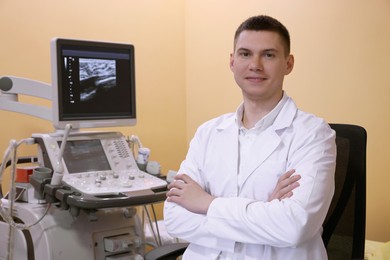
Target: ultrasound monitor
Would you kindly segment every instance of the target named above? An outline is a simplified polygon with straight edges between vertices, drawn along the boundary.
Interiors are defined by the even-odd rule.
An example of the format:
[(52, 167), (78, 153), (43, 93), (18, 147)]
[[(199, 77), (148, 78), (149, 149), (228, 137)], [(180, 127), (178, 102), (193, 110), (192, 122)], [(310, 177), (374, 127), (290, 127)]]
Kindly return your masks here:
[(108, 127), (123, 126), (132, 126), (136, 124), (136, 114), (134, 46), (130, 44), (55, 38), (51, 43), (52, 82), (53, 92), (53, 124), (56, 129), (64, 129), (68, 122), (74, 128)]

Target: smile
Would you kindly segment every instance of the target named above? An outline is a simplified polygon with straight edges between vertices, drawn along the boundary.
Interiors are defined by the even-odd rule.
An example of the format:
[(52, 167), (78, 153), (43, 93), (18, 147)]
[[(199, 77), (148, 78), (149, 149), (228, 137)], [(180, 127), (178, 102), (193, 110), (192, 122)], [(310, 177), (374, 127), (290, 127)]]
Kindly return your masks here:
[(267, 78), (263, 77), (246, 77), (246, 81), (247, 80), (251, 82), (256, 82), (254, 83), (258, 82), (261, 82), (267, 80)]

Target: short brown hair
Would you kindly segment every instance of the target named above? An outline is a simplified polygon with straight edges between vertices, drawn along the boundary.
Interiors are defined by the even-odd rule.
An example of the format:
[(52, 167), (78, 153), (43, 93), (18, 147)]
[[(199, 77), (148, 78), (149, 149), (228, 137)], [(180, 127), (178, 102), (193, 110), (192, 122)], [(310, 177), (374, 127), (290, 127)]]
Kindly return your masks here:
[(285, 54), (286, 56), (290, 54), (290, 36), (288, 31), (286, 27), (280, 22), (274, 18), (264, 15), (260, 15), (258, 16), (254, 16), (249, 18), (242, 23), (237, 29), (235, 33), (234, 40), (234, 49), (236, 44), (237, 39), (242, 32), (247, 30), (252, 31), (270, 31), (275, 32), (279, 34), (284, 44)]

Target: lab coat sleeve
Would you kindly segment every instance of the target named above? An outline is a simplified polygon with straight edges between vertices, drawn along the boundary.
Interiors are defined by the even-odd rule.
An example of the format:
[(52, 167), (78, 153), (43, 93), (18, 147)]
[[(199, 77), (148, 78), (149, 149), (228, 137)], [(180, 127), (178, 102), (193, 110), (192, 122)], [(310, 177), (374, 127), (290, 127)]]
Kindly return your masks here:
[[(193, 213), (180, 206), (175, 203), (165, 201), (164, 206), (164, 223), (169, 234), (174, 237), (183, 239), (189, 242), (209, 248), (230, 252), (234, 251), (234, 240), (230, 240), (211, 235), (206, 224), (208, 219), (205, 215)], [(207, 192), (208, 188), (201, 177), (200, 163), (204, 160), (203, 155), (205, 154), (203, 150), (204, 148), (204, 141), (202, 140), (203, 134), (198, 130), (191, 142), (186, 158), (181, 165), (178, 173), (185, 173), (198, 182)]]
[(216, 198), (211, 204), (208, 210), (204, 228), (208, 230), (211, 236), (245, 243), (264, 244), (279, 247), (294, 247), (311, 238), (320, 232), (334, 192), (334, 178), (336, 151), (335, 140), (335, 134), (325, 122), (319, 123), (313, 124), (308, 124), (306, 131), (296, 131), (300, 133), (291, 139), (289, 156), (287, 164), (288, 168), (293, 169), (302, 176), (299, 187), (293, 191), (294, 195), (290, 198), (281, 200), (274, 200), (270, 202), (258, 201), (248, 198), (237, 197), (233, 198)]

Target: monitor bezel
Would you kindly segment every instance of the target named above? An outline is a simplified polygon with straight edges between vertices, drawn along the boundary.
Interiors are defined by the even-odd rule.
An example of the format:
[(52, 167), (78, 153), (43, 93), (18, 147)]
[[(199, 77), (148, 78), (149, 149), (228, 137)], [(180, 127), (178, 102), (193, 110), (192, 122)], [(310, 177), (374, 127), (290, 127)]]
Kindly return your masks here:
[[(53, 125), (55, 129), (64, 129), (67, 124), (71, 124), (73, 129), (88, 128), (109, 127), (132, 126), (136, 125), (137, 121), (136, 114), (136, 104), (135, 81), (135, 71), (134, 50), (134, 46), (131, 44), (111, 42), (97, 41), (75, 39), (63, 38), (53, 38), (51, 41), (51, 55), (52, 77), (52, 103)], [(131, 111), (129, 111), (129, 115), (125, 117), (122, 116), (117, 118), (107, 117), (94, 117), (90, 116), (80, 120), (74, 120), (62, 119), (60, 114), (62, 110), (61, 98), (62, 80), (62, 73), (63, 73), (61, 65), (62, 61), (62, 49), (66, 46), (71, 46), (69, 45), (96, 48), (94, 47), (104, 48), (108, 50), (117, 49), (125, 50), (130, 54), (129, 58), (130, 65), (129, 76), (131, 99)]]

